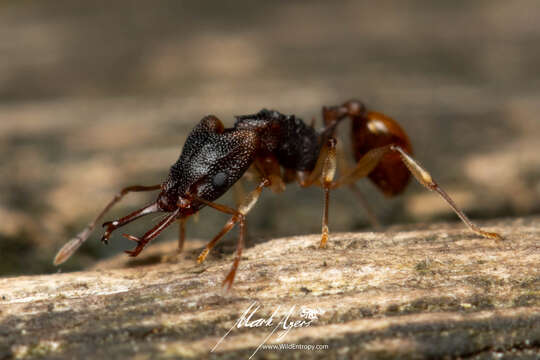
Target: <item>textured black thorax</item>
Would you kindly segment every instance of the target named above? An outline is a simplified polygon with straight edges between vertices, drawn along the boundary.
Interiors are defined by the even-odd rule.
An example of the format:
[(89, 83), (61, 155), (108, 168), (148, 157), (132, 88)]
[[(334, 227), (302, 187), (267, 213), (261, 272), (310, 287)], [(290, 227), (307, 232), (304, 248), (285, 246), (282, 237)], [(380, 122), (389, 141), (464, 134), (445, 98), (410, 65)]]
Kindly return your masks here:
[(254, 129), (260, 134), (261, 144), (261, 151), (270, 153), (276, 157), (281, 165), (285, 168), (303, 171), (308, 171), (314, 169), (320, 150), (320, 145), (319, 136), (312, 126), (308, 126), (299, 118), (294, 115), (285, 115), (273, 110), (264, 109), (255, 114), (238, 116), (235, 125), (235, 129)]

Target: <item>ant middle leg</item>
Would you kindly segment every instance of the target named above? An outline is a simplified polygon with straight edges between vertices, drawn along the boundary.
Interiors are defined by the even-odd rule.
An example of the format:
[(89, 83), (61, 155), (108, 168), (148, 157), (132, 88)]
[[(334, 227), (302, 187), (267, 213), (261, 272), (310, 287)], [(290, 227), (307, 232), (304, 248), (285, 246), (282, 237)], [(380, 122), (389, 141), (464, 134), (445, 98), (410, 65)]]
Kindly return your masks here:
[(433, 180), (432, 176), (399, 145), (392, 144), (370, 150), (358, 161), (357, 166), (331, 184), (331, 188), (336, 188), (343, 185), (347, 185), (353, 183), (359, 179), (368, 175), (377, 165), (386, 154), (393, 152), (399, 154), (401, 160), (418, 182), (429, 190), (437, 192), (450, 206), (462, 221), (468, 226), (470, 230), (479, 235), (488, 238), (502, 240), (502, 237), (497, 233), (484, 231), (474, 224), (470, 220), (447, 193)]
[(329, 200), (331, 185), (336, 172), (336, 146), (337, 140), (332, 137), (328, 139), (326, 144), (327, 148), (327, 153), (323, 165), (321, 177), (321, 182), (324, 194), (324, 204), (323, 211), (320, 248), (326, 248), (326, 244), (328, 240), (329, 233), (328, 224)]
[(330, 192), (336, 171), (337, 164), (336, 149), (337, 141), (334, 137), (330, 136), (325, 142), (322, 147), (318, 158), (314, 168), (310, 173), (306, 175), (305, 172), (297, 172), (297, 180), (302, 187), (308, 187), (315, 184), (319, 185), (323, 188), (324, 198), (321, 232), (321, 237), (320, 248), (325, 248), (329, 237), (328, 220), (329, 210)]

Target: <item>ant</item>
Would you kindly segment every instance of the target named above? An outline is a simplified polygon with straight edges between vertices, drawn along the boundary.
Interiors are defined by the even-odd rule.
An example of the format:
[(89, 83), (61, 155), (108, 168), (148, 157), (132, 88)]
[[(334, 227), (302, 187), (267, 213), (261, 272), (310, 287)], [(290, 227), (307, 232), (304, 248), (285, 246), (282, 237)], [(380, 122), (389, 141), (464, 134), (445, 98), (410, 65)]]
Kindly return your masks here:
[[(137, 256), (149, 242), (175, 221), (180, 221), (179, 246), (182, 251), (185, 237), (185, 223), (187, 218), (207, 206), (231, 216), (219, 233), (208, 243), (198, 258), (198, 263), (202, 263), (216, 243), (238, 223), (239, 235), (234, 262), (223, 283), (228, 289), (232, 286), (245, 242), (245, 217), (255, 204), (264, 188), (268, 187), (277, 192), (284, 190), (285, 184), (295, 181), (302, 187), (321, 186), (324, 194), (320, 248), (326, 248), (329, 236), (328, 215), (330, 191), (343, 186), (350, 186), (354, 191), (354, 182), (366, 176), (386, 195), (393, 196), (402, 192), (408, 183), (411, 174), (426, 188), (436, 192), (445, 200), (472, 232), (484, 237), (501, 240), (500, 234), (482, 230), (471, 222), (450, 197), (412, 157), (412, 147), (407, 135), (394, 119), (374, 111), (368, 111), (360, 101), (350, 100), (338, 106), (323, 106), (322, 113), (324, 127), (320, 132), (293, 115), (284, 115), (277, 111), (264, 109), (255, 114), (237, 116), (233, 128), (226, 128), (216, 116), (210, 115), (204, 117), (188, 135), (180, 157), (171, 168), (167, 180), (161, 184), (149, 186), (134, 185), (122, 189), (95, 219), (85, 229), (63, 246), (54, 259), (55, 266), (63, 263), (87, 240), (97, 223), (113, 205), (120, 201), (127, 193), (160, 190), (157, 200), (117, 220), (104, 222), (105, 231), (101, 239), (106, 245), (113, 231), (141, 217), (152, 213), (163, 212), (167, 214), (161, 221), (141, 237), (126, 234), (122, 235), (138, 244), (134, 249), (125, 253), (133, 257)], [(356, 164), (352, 167), (342, 170), (340, 176), (335, 180), (338, 159), (337, 152), (336, 128), (346, 117), (352, 121), (352, 149)], [(214, 202), (241, 178), (249, 168), (259, 176), (259, 184), (234, 208)]]

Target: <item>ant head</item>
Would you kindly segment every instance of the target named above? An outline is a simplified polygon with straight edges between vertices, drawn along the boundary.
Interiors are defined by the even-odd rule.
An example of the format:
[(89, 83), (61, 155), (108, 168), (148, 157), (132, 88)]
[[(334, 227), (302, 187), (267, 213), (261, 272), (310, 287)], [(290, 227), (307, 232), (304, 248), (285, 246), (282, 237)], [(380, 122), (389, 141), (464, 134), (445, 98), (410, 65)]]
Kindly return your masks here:
[(194, 213), (205, 205), (195, 199), (199, 198), (208, 201), (213, 201), (225, 193), (243, 174), (251, 164), (258, 148), (259, 140), (255, 131), (244, 129), (225, 129), (219, 120), (214, 115), (203, 118), (200, 122), (191, 132), (186, 140), (181, 155), (175, 164), (171, 167), (168, 178), (162, 186), (162, 190), (157, 199), (157, 205), (163, 211), (171, 212), (179, 208), (183, 217)]
[(165, 183), (161, 192), (158, 196), (156, 202), (159, 211), (168, 212), (172, 212), (180, 209), (179, 217), (185, 218), (189, 216), (198, 211), (198, 207), (193, 205), (197, 205), (190, 199), (179, 195), (176, 188), (167, 188)]

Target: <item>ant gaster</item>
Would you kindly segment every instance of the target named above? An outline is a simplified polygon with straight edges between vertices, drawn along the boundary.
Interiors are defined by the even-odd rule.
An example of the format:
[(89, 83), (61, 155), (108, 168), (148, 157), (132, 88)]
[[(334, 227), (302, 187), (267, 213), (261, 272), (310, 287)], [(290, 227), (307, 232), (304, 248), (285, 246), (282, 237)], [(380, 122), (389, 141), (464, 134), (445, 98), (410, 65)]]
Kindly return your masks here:
[[(128, 234), (122, 234), (137, 244), (133, 250), (125, 252), (132, 256), (137, 256), (149, 242), (175, 221), (180, 222), (179, 250), (183, 247), (185, 235), (185, 220), (206, 205), (231, 216), (223, 228), (205, 247), (197, 260), (200, 264), (219, 240), (238, 223), (239, 235), (234, 263), (223, 284), (230, 288), (234, 280), (245, 242), (245, 217), (258, 199), (264, 187), (269, 187), (275, 191), (282, 191), (286, 183), (297, 181), (301, 187), (316, 186), (322, 187), (324, 198), (320, 247), (325, 249), (328, 239), (328, 210), (330, 191), (339, 187), (346, 186), (357, 192), (354, 182), (366, 176), (386, 195), (393, 196), (402, 192), (407, 184), (411, 173), (425, 188), (437, 192), (452, 208), (472, 232), (487, 238), (502, 239), (499, 234), (485, 231), (473, 224), (439, 185), (432, 179), (431, 175), (412, 158), (412, 148), (408, 137), (395, 120), (378, 112), (368, 111), (360, 101), (350, 100), (338, 106), (322, 107), (324, 127), (320, 132), (293, 115), (284, 115), (276, 111), (264, 109), (255, 114), (237, 116), (233, 128), (225, 128), (220, 120), (212, 115), (204, 117), (188, 136), (179, 159), (171, 168), (167, 180), (160, 185), (146, 186), (137, 185), (124, 188), (84, 230), (66, 244), (58, 253), (54, 261), (56, 265), (65, 262), (90, 235), (96, 224), (113, 205), (129, 192), (160, 190), (156, 201), (117, 220), (104, 223), (105, 231), (100, 241), (107, 243), (113, 231), (143, 216), (158, 212), (168, 213), (159, 223), (139, 238)], [(259, 184), (239, 204), (236, 209), (214, 202), (244, 175), (250, 167), (259, 177)], [(336, 169), (339, 158), (336, 151), (337, 143), (335, 136), (337, 125), (347, 117), (352, 121), (351, 142), (356, 165), (340, 169), (340, 176), (335, 178)]]

